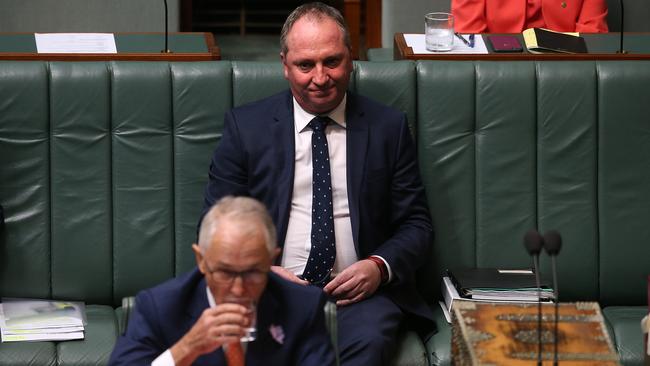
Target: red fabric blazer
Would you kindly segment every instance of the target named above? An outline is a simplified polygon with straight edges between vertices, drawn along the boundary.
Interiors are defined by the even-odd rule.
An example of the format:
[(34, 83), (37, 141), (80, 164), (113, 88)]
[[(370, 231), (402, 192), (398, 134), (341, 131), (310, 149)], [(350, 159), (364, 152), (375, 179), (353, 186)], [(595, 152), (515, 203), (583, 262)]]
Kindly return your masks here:
[[(455, 31), (463, 33), (521, 33), (526, 27), (526, 12), (527, 0), (452, 0), (452, 12), (455, 18)], [(607, 8), (605, 0), (541, 0), (542, 15), (546, 24), (546, 28), (557, 31), (570, 32), (608, 32), (608, 27), (606, 22)]]

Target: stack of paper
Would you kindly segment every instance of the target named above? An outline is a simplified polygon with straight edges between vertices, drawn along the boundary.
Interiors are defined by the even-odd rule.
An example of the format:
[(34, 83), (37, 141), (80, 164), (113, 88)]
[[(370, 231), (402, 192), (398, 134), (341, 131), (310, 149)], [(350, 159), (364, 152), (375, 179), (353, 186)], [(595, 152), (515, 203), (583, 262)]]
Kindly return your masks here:
[(450, 315), (454, 300), (460, 299), (474, 301), (505, 302), (520, 302), (527, 303), (540, 301), (554, 301), (554, 291), (544, 283), (537, 289), (534, 273), (530, 270), (471, 269), (449, 272), (449, 276), (443, 277), (442, 290), (444, 301), (440, 303), (448, 322), (451, 323)]
[(54, 341), (78, 339), (84, 339), (85, 309), (83, 302), (74, 302), (25, 299), (3, 298), (0, 307), (0, 332), (3, 342), (30, 341)]

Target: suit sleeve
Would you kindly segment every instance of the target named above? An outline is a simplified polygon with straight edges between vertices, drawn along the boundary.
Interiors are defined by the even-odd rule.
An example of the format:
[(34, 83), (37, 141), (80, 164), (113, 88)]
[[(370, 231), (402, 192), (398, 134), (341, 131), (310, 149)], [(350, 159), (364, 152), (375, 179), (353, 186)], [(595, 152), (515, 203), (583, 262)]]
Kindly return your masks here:
[(604, 0), (583, 0), (582, 7), (576, 23), (576, 32), (599, 33), (608, 32), (608, 26), (606, 20), (607, 12), (608, 14), (607, 6)]
[(209, 170), (209, 180), (204, 193), (204, 204), (201, 219), (213, 205), (221, 198), (228, 195), (249, 195), (247, 187), (248, 178), (245, 154), (243, 150), (235, 118), (231, 111), (225, 114), (224, 125), (224, 131), (221, 139), (213, 154)]
[(324, 294), (321, 292), (319, 301), (310, 318), (303, 328), (303, 333), (298, 338), (302, 340), (300, 348), (295, 352), (296, 356), (294, 364), (298, 365), (307, 366), (335, 365), (336, 362), (334, 350), (331, 339), (325, 325), (324, 307), (327, 300)]
[(396, 282), (411, 282), (415, 274), (415, 270), (421, 266), (425, 259), (431, 242), (432, 228), (425, 192), (419, 172), (414, 145), (405, 116), (400, 125), (398, 141), (395, 148), (395, 161), (390, 186), (390, 203), (388, 215), (390, 215), (390, 226), (394, 229), (391, 237), (377, 248), (373, 254), (380, 256), (388, 262)]
[(128, 365), (148, 365), (169, 347), (157, 336), (163, 333), (154, 326), (155, 322), (149, 317), (155, 317), (151, 296), (146, 292), (141, 292), (136, 298), (136, 305), (130, 318), (126, 333), (118, 338), (109, 362), (109, 366)]
[(452, 0), (451, 6), (454, 19), (454, 30), (461, 33), (487, 33), (487, 22), (485, 16), (485, 0)]

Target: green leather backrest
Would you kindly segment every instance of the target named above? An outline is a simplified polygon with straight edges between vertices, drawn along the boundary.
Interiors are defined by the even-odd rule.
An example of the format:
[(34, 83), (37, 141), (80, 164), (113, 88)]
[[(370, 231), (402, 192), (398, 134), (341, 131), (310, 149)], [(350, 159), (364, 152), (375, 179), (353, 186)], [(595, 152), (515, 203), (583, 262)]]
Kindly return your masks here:
[[(351, 89), (405, 111), (417, 137), (419, 157), (436, 234), (431, 260), (424, 272), (422, 288), (431, 302), (439, 292), (439, 276), (448, 268), (460, 266), (529, 267), (530, 261), (522, 246), (522, 235), (530, 228), (561, 230), (565, 243), (558, 261), (562, 299), (600, 299), (606, 304), (644, 304), (644, 277), (650, 269), (650, 125), (646, 112), (650, 102), (650, 62), (415, 62), (404, 61), (383, 63), (355, 62)], [(80, 299), (90, 303), (119, 305), (122, 298), (192, 268), (195, 262), (189, 245), (194, 241), (211, 154), (221, 135), (223, 116), (228, 109), (274, 93), (287, 87), (280, 62), (216, 62), (191, 63), (139, 62), (80, 63), (0, 62), (0, 197), (8, 222), (0, 240), (0, 295)], [(542, 271), (549, 274), (549, 263), (545, 258)]]
[[(119, 305), (122, 298), (190, 269), (195, 263), (190, 247), (195, 237), (211, 155), (221, 135), (224, 112), (232, 107), (253, 101), (287, 88), (280, 62), (220, 62), (191, 63), (141, 62), (52, 62), (0, 62), (0, 197), (7, 219), (6, 232), (0, 242), (0, 295), (5, 296), (76, 299), (92, 303)], [(379, 65), (363, 62), (356, 64), (350, 87), (400, 108), (415, 118), (415, 79), (413, 62)]]
[[(449, 268), (480, 266), (506, 268), (532, 266), (521, 240), (528, 229), (537, 227), (542, 232), (552, 229), (560, 230), (564, 241), (558, 264), (561, 300), (600, 299), (605, 304), (644, 304), (644, 277), (650, 269), (650, 121), (646, 115), (650, 102), (650, 62), (458, 62), (430, 61), (418, 63), (418, 153), (436, 232), (434, 251), (425, 276), (436, 280), (427, 288), (429, 300), (439, 294), (437, 279)], [(543, 256), (542, 272), (550, 276), (550, 262)]]
[(160, 282), (192, 267), (194, 260), (189, 246), (194, 240), (211, 153), (218, 139), (224, 112), (232, 106), (231, 66), (229, 62), (169, 64), (128, 62), (87, 63), (1, 62), (0, 68), (0, 198), (6, 210), (7, 224), (0, 251), (0, 292), (3, 296), (48, 297), (83, 300), (90, 303), (119, 304), (122, 297)]

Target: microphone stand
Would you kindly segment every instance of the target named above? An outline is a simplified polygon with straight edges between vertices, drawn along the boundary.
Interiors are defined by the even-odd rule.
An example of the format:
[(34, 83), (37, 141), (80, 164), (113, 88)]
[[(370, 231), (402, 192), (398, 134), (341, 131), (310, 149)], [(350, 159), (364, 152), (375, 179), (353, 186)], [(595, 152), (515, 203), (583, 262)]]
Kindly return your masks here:
[(537, 365), (542, 366), (542, 311), (540, 282), (539, 271), (538, 272), (539, 264), (539, 253), (533, 257), (534, 268), (536, 281), (537, 291), (538, 301), (537, 299), (538, 308), (537, 325), (538, 347), (538, 356)]
[(558, 255), (562, 245), (562, 239), (560, 233), (554, 230), (549, 230), (544, 236), (544, 247), (551, 259), (553, 278), (553, 284), (555, 301), (554, 308), (554, 352), (553, 365), (558, 366), (558, 336), (559, 310), (559, 292), (557, 279), (556, 260), (557, 255)]
[(167, 0), (164, 0), (165, 20), (165, 40), (164, 49), (160, 52), (163, 53), (172, 53), (168, 47), (168, 9)]
[(537, 310), (537, 329), (538, 347), (537, 366), (542, 366), (542, 336), (541, 332), (542, 328), (541, 323), (542, 314), (541, 303), (541, 293), (539, 271), (539, 255), (544, 245), (544, 240), (536, 229), (531, 229), (524, 235), (524, 245), (530, 256), (532, 256), (536, 282), (538, 299), (537, 302), (538, 305)]
[(555, 299), (554, 312), (555, 312), (554, 317), (554, 358), (553, 365), (558, 366), (558, 333), (559, 311), (559, 293), (557, 281), (556, 268), (556, 261), (555, 256), (551, 256), (551, 260), (553, 275), (554, 273), (553, 280), (554, 294)]
[(617, 53), (622, 54), (627, 54), (628, 52), (624, 49), (623, 45), (624, 39), (624, 0), (619, 0), (621, 13), (620, 20), (621, 29), (620, 30), (620, 47), (618, 52), (617, 50)]

